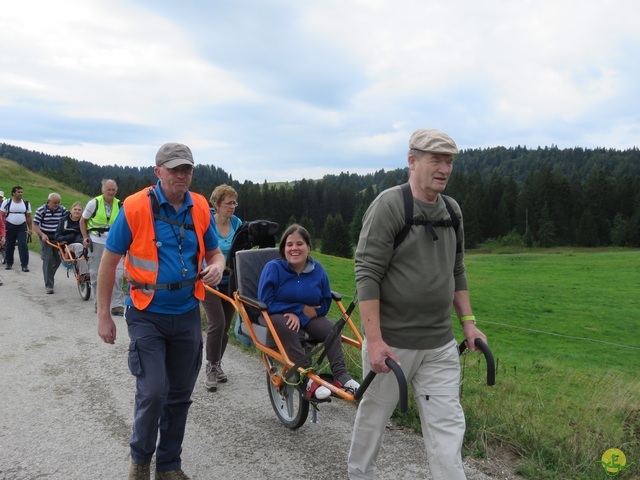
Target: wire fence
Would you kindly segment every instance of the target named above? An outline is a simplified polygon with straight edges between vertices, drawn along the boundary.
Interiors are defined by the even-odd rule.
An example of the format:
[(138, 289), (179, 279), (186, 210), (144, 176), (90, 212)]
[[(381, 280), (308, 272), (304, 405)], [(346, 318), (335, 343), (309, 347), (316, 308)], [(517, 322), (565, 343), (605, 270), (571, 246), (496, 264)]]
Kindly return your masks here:
[(597, 343), (640, 351), (640, 347), (637, 347), (618, 343), (595, 339), (574, 336), (550, 332), (534, 329), (506, 324), (505, 323), (495, 322), (483, 320), (482, 323), (485, 324), (496, 325), (508, 328), (540, 334), (565, 338), (575, 340)]

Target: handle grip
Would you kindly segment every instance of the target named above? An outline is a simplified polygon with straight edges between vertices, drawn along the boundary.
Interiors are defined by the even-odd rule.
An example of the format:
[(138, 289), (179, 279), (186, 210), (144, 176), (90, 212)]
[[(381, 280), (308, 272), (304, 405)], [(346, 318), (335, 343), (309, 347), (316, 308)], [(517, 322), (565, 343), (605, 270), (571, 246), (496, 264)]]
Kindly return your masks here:
[[(399, 393), (399, 400), (400, 410), (402, 413), (406, 413), (408, 408), (408, 392), (406, 379), (402, 370), (398, 363), (390, 358), (386, 358), (385, 363), (392, 371), (396, 377), (398, 383)], [(354, 396), (354, 400), (359, 400), (364, 394), (366, 390), (370, 385), (376, 375), (376, 372), (370, 371), (364, 379)]]
[[(484, 355), (487, 365), (487, 385), (491, 386), (495, 385), (495, 363), (493, 355), (487, 344), (480, 338), (476, 338), (475, 343), (476, 347), (480, 349)], [(466, 349), (466, 342), (467, 341), (463, 340), (458, 347), (459, 352), (460, 356)]]

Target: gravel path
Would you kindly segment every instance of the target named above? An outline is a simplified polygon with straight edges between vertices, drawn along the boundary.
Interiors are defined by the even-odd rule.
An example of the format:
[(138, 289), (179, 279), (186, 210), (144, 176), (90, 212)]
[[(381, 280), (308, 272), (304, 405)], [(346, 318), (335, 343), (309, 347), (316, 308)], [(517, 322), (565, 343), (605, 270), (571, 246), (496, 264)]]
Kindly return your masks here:
[[(131, 427), (134, 380), (128, 371), (126, 359), (128, 338), (122, 317), (117, 317), (118, 338), (115, 346), (103, 344), (97, 336), (92, 302), (80, 299), (73, 276), (67, 278), (64, 266), (57, 273), (55, 295), (45, 295), (40, 258), (31, 252), (30, 273), (0, 270), (5, 285), (0, 286), (0, 387), (2, 394), (0, 421), (0, 479), (12, 480), (35, 479), (124, 479), (128, 472), (128, 440)], [(315, 424), (309, 421), (297, 431), (288, 430), (278, 420), (270, 405), (262, 362), (256, 356), (230, 344), (225, 357), (225, 369), (230, 383), (220, 385), (216, 393), (207, 392), (203, 386), (204, 368), (194, 392), (183, 450), (183, 468), (194, 479), (346, 479), (346, 457), (355, 410), (354, 404), (339, 399), (322, 406)], [(421, 436), (392, 428), (387, 432), (379, 462), (379, 479), (429, 479)], [(468, 466), (468, 480), (485, 480), (490, 478)]]

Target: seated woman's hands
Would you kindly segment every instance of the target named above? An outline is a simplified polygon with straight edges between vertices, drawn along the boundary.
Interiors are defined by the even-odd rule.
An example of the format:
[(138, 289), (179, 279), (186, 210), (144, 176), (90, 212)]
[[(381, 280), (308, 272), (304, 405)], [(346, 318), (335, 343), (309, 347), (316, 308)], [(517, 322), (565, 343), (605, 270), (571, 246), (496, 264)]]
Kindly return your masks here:
[(291, 330), (298, 331), (300, 330), (300, 321), (298, 316), (294, 313), (286, 313), (283, 315), (286, 319), (286, 323), (287, 327), (291, 329)]
[(317, 314), (316, 309), (320, 307), (319, 306), (315, 306), (305, 305), (303, 308), (302, 313), (311, 319), (317, 318)]
[[(297, 314), (293, 313), (285, 313), (284, 316), (286, 319), (286, 324), (288, 328), (295, 331), (299, 331), (301, 324), (300, 320)], [(302, 310), (302, 314), (306, 315), (310, 319), (317, 318), (316, 308), (320, 308), (308, 305), (305, 305)]]

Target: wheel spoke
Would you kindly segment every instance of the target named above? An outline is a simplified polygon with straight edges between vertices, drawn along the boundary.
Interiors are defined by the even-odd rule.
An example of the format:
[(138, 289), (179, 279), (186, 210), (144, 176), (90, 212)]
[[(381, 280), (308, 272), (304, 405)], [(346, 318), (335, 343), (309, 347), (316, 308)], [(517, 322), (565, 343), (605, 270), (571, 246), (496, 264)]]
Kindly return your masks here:
[[(294, 386), (283, 384), (278, 388), (272, 381), (267, 372), (267, 383), (271, 404), (276, 414), (282, 423), (289, 428), (294, 429), (298, 428), (303, 425), (307, 418), (309, 410), (309, 402), (304, 398), (299, 390)], [(281, 372), (281, 366), (274, 371)]]

